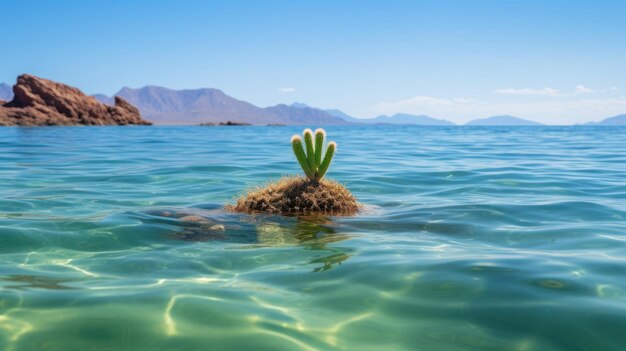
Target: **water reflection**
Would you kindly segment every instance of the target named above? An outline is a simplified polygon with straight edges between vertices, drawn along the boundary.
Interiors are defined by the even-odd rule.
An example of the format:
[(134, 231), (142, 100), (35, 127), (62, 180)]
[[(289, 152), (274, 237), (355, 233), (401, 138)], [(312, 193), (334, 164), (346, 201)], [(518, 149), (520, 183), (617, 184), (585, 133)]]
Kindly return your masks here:
[(313, 269), (313, 272), (323, 272), (331, 269), (349, 259), (352, 255), (343, 249), (330, 246), (329, 244), (338, 242), (348, 239), (348, 235), (337, 232), (337, 224), (333, 222), (331, 218), (325, 216), (309, 217), (300, 217), (290, 218), (286, 223), (272, 222), (264, 222), (257, 225), (257, 236), (259, 243), (271, 246), (298, 245), (303, 247), (308, 250), (323, 251), (331, 252), (329, 255), (313, 259), (308, 263), (317, 265), (321, 263), (322, 265)]
[(331, 252), (328, 256), (318, 257), (309, 262), (321, 266), (314, 267), (313, 272), (323, 272), (331, 269), (346, 261), (352, 255), (344, 249), (329, 245), (346, 240), (350, 236), (338, 231), (339, 225), (327, 216), (285, 217), (281, 216), (249, 215), (226, 213), (220, 209), (210, 209), (195, 208), (191, 209), (155, 209), (136, 214), (146, 225), (162, 225), (168, 228), (167, 238), (175, 240), (198, 242), (217, 241), (234, 243), (249, 244), (251, 249), (265, 247), (299, 246), (306, 250), (323, 251)]
[(318, 263), (322, 263), (322, 266), (313, 269), (313, 272), (322, 272), (327, 271), (333, 268), (337, 265), (340, 265), (349, 258), (352, 256), (346, 253), (336, 253), (328, 256), (323, 257), (315, 259), (310, 261), (310, 263), (314, 264)]

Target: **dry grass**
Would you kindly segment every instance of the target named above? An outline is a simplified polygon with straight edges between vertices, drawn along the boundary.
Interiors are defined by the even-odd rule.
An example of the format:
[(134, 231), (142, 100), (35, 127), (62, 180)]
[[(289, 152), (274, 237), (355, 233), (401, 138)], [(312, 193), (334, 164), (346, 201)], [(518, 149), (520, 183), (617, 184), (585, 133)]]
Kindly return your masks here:
[(339, 215), (355, 215), (360, 207), (356, 199), (349, 190), (337, 182), (323, 179), (319, 183), (313, 182), (303, 177), (284, 177), (278, 181), (271, 183), (264, 187), (251, 190), (245, 195), (237, 200), (236, 204), (226, 206), (226, 210), (233, 212), (278, 214), (285, 215), (312, 215), (316, 214)]

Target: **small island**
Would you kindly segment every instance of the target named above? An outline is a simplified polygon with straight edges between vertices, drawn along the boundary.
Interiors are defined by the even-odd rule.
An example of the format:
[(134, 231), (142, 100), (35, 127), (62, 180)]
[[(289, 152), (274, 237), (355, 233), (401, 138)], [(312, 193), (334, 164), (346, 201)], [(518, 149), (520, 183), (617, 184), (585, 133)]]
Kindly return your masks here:
[(335, 142), (329, 142), (324, 153), (324, 140), (327, 133), (322, 129), (317, 129), (314, 134), (310, 129), (304, 129), (304, 146), (302, 138), (298, 135), (294, 135), (291, 140), (292, 148), (297, 160), (305, 174), (305, 177), (299, 176), (284, 177), (280, 180), (252, 190), (238, 199), (235, 204), (226, 205), (226, 210), (231, 212), (254, 213), (260, 213), (297, 216), (324, 215), (343, 216), (355, 215), (361, 206), (351, 192), (339, 182), (323, 179), (330, 165), (337, 147)]
[(228, 120), (230, 121), (216, 123), (212, 122), (208, 122), (199, 124), (201, 126), (250, 126), (253, 124), (242, 122), (232, 121)]
[(64, 84), (26, 74), (17, 77), (17, 82), (13, 87), (14, 96), (12, 101), (6, 102), (0, 102), (0, 126), (54, 126), (91, 125), (150, 125), (151, 123), (142, 118), (138, 109), (123, 99), (116, 96), (114, 106), (109, 106), (100, 102), (93, 97), (87, 95), (78, 89)]

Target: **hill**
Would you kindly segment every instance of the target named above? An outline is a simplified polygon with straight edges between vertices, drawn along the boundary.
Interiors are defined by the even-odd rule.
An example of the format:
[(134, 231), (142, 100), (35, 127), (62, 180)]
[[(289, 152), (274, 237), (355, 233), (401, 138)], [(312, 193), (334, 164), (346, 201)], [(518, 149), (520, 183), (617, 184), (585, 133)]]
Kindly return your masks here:
[[(323, 111), (332, 116), (337, 117), (347, 122), (352, 123), (357, 123), (362, 124), (363, 122), (364, 124), (363, 119), (356, 118), (349, 115), (338, 109), (325, 109)], [(302, 108), (309, 108), (318, 109), (313, 107), (312, 107), (306, 104), (298, 102), (295, 102), (290, 105), (291, 107)]]
[(619, 115), (607, 118), (599, 122), (592, 122), (585, 124), (587, 125), (608, 126), (626, 126), (626, 114), (621, 114), (623, 115)]
[(365, 123), (386, 124), (411, 125), (419, 125), (442, 126), (451, 126), (455, 124), (446, 120), (434, 118), (426, 115), (415, 115), (400, 113), (398, 113), (391, 116), (382, 115), (371, 119), (364, 119)]
[(465, 124), (471, 126), (539, 126), (544, 124), (512, 116), (506, 115), (502, 115), (500, 116), (494, 116), (482, 119), (475, 119)]
[(333, 116), (340, 118), (350, 123), (359, 123), (359, 124), (363, 123), (364, 119), (356, 118), (349, 115), (338, 109), (325, 109), (327, 110), (323, 110)]
[(349, 115), (338, 109), (327, 109), (326, 112), (332, 115), (343, 119), (351, 123), (364, 124), (387, 124), (410, 125), (421, 125), (444, 126), (451, 126), (455, 124), (446, 120), (439, 119), (424, 115), (414, 115), (398, 113), (391, 116), (382, 115), (374, 118), (356, 118)]

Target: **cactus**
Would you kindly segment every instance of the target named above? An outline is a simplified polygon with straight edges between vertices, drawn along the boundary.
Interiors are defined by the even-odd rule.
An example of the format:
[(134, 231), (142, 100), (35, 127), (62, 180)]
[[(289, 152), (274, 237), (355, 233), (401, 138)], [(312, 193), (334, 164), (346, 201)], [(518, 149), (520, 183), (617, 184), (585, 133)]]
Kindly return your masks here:
[(291, 140), (292, 145), (294, 153), (306, 176), (310, 179), (316, 175), (311, 170), (309, 166), (307, 157), (303, 149), (301, 136), (294, 135)]
[(315, 131), (315, 163), (318, 168), (321, 164), (323, 148), (323, 144), (325, 136), (325, 131), (320, 128)]
[(305, 129), (303, 133), (306, 147), (306, 151), (309, 168), (309, 169), (313, 171), (314, 174), (317, 169), (317, 167), (315, 159), (315, 150), (313, 144), (313, 132), (309, 129)]
[(330, 142), (327, 147), (325, 156), (323, 152), (323, 145), (325, 137), (325, 131), (322, 129), (317, 129), (314, 134), (310, 129), (305, 129), (303, 133), (304, 137), (304, 148), (302, 138), (298, 135), (294, 135), (291, 139), (292, 147), (298, 161), (306, 176), (312, 181), (319, 182), (325, 174), (329, 167), (337, 147), (335, 142)]

